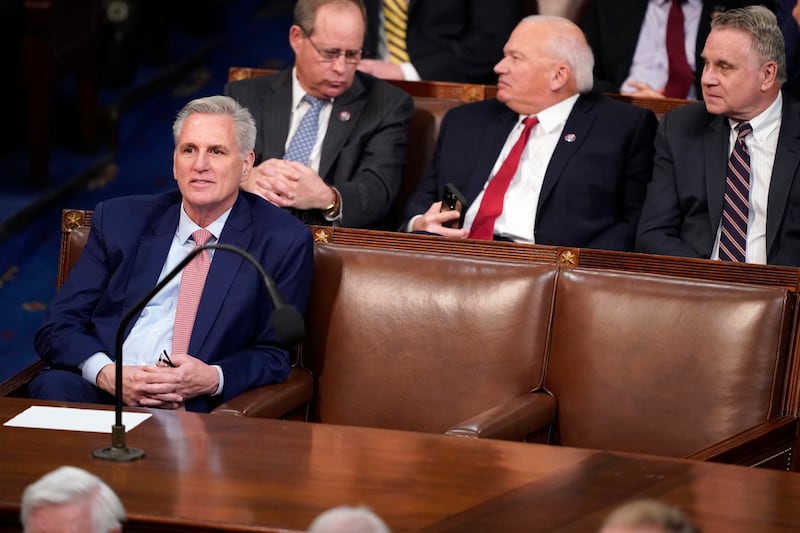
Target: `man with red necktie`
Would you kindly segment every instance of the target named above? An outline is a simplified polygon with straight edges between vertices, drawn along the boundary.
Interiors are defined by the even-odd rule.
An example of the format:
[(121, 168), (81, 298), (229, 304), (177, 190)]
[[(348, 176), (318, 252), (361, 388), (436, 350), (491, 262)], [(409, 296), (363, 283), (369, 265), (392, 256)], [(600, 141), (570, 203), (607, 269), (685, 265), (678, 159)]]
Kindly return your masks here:
[[(520, 21), (504, 47), (504, 58), (494, 68), (499, 77), (497, 98), (453, 108), (443, 119), (431, 170), (418, 187), (405, 209), (405, 230), (432, 233), (455, 238), (500, 239), (532, 243), (623, 250), (632, 250), (635, 230), (652, 167), (652, 142), (657, 122), (651, 111), (588, 92), (592, 85), (592, 54), (579, 27), (563, 17), (530, 16)], [(447, 183), (453, 183), (464, 195), (466, 213), (463, 229), (442, 226), (459, 216), (453, 212), (440, 212), (442, 196)]]
[(724, 10), (758, 4), (768, 4), (770, 8), (774, 7), (774, 1), (737, 0), (588, 0), (579, 23), (595, 55), (595, 90), (601, 92), (622, 93), (655, 98), (665, 97), (701, 99), (700, 76), (703, 66), (700, 54), (710, 30), (711, 21), (715, 15)]

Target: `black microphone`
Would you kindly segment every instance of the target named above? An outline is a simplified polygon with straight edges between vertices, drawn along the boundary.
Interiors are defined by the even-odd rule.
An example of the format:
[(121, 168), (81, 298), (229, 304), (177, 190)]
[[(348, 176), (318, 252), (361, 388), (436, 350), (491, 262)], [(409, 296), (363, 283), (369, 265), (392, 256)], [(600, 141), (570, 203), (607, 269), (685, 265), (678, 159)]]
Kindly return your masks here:
[(185, 268), (194, 257), (205, 250), (214, 249), (234, 252), (250, 262), (260, 273), (273, 307), (272, 320), (273, 327), (280, 341), (287, 346), (294, 346), (304, 337), (305, 329), (302, 317), (296, 308), (286, 303), (275, 283), (262, 266), (251, 254), (235, 246), (224, 244), (208, 244), (194, 249), (128, 312), (123, 316), (116, 334), (115, 387), (115, 423), (112, 427), (111, 447), (94, 449), (93, 458), (117, 461), (133, 461), (144, 457), (144, 450), (127, 446), (125, 427), (122, 422), (122, 375), (123, 367), (122, 349), (125, 333), (130, 322), (137, 317), (150, 300), (170, 281)]

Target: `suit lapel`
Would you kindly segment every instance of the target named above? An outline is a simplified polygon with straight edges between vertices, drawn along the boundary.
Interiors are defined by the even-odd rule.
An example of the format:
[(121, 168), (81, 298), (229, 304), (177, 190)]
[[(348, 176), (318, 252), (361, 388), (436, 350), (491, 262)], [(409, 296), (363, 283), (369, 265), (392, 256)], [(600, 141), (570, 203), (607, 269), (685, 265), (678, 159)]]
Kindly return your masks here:
[[(241, 265), (244, 260), (240, 255), (225, 250), (216, 250), (208, 273), (208, 278), (201, 297), (190, 342), (189, 353), (195, 355), (203, 353), (201, 349), (219, 313), (236, 277)], [(249, 206), (240, 194), (235, 204), (220, 236), (218, 242), (235, 246), (247, 251), (252, 235), (252, 222)]]
[[(542, 208), (562, 174), (567, 164), (585, 141), (592, 126), (596, 119), (592, 104), (582, 96), (576, 101), (564, 126), (561, 137), (558, 141), (544, 175), (542, 186), (538, 201), (537, 215), (542, 212)], [(568, 143), (567, 138), (573, 139)]]
[[(180, 204), (180, 198), (178, 195), (178, 202), (160, 214), (150, 226), (150, 232), (141, 236), (134, 260), (133, 274), (130, 278), (125, 294), (121, 316), (123, 316), (139, 302), (143, 296), (156, 285), (170, 249), (178, 223)], [(135, 322), (135, 319), (128, 326), (124, 336), (128, 335)]]
[(366, 101), (362, 96), (364, 92), (364, 88), (358, 75), (356, 75), (352, 85), (345, 93), (334, 101), (322, 148), (319, 171), (319, 175), (325, 180), (329, 182), (326, 178), (338, 155), (345, 143), (352, 133), (358, 123)]
[(268, 152), (261, 154), (262, 159), (258, 163), (264, 160), (283, 157), (289, 129), (292, 110), (292, 70), (288, 69), (281, 72), (275, 76), (266, 92), (261, 110), (260, 124), (265, 125), (263, 129), (264, 141), (263, 145), (267, 147)]
[(499, 156), (509, 134), (519, 120), (519, 115), (509, 109), (504, 105), (497, 103), (502, 107), (502, 111), (492, 115), (484, 131), (483, 138), (479, 144), (479, 153), (472, 170), (470, 177), (467, 181), (467, 188), (463, 192), (468, 202), (472, 203), (476, 198), (489, 178), (493, 167)]
[(704, 137), (705, 181), (709, 220), (711, 225), (710, 232), (715, 236), (721, 219), (728, 160), (729, 156), (729, 139), (730, 131), (728, 120), (721, 116), (716, 116), (710, 122)]
[(781, 126), (769, 189), (768, 199), (766, 235), (766, 246), (768, 255), (777, 237), (780, 225), (784, 217), (791, 188), (797, 173), (800, 162), (800, 150), (797, 145), (800, 140), (800, 106), (792, 99), (784, 95), (783, 112)]

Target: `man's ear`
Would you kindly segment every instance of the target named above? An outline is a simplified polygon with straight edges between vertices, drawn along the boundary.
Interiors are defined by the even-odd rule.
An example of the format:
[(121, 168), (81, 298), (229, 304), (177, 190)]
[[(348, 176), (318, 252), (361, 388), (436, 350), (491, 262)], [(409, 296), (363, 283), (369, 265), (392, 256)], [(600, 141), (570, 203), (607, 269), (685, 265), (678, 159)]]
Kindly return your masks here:
[(552, 71), (550, 82), (552, 92), (557, 92), (570, 82), (571, 78), (571, 70), (569, 66), (564, 64), (560, 64), (555, 66)]
[(297, 25), (291, 25), (289, 32), (289, 43), (295, 54), (297, 56), (301, 43), (305, 36), (303, 29)]

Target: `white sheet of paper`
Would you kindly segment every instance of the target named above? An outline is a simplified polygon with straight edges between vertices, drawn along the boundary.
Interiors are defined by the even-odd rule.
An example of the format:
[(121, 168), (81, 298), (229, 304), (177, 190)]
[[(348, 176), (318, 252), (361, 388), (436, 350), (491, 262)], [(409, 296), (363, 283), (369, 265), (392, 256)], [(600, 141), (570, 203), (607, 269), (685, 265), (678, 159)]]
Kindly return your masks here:
[[(3, 425), (14, 427), (78, 431), (104, 433), (111, 433), (111, 428), (115, 421), (115, 411), (44, 406), (31, 406), (8, 421)], [(147, 419), (151, 417), (152, 413), (128, 412), (122, 412), (122, 419), (127, 431), (131, 430)]]

